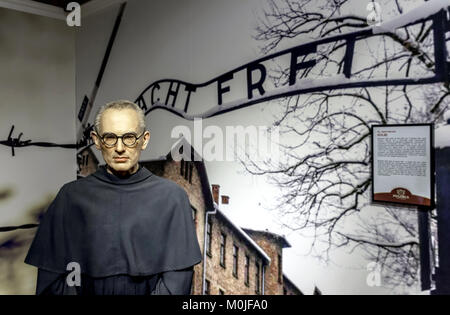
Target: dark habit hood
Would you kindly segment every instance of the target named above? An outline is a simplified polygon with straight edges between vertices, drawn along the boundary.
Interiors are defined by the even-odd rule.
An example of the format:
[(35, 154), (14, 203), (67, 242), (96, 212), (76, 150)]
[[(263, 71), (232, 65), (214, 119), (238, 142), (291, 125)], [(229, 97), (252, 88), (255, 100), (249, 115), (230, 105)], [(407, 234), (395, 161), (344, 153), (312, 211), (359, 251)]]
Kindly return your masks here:
[(62, 187), (44, 215), (28, 253), (25, 259), (25, 263), (54, 272), (66, 273), (68, 263), (75, 262), (80, 265), (82, 274), (86, 274), (92, 277), (100, 277), (120, 274), (137, 275), (150, 275), (166, 271), (183, 269), (199, 263), (202, 259), (194, 224), (189, 199), (184, 189), (173, 181), (157, 176), (141, 165), (136, 173), (123, 178), (109, 173), (103, 164), (94, 174), (68, 183)]

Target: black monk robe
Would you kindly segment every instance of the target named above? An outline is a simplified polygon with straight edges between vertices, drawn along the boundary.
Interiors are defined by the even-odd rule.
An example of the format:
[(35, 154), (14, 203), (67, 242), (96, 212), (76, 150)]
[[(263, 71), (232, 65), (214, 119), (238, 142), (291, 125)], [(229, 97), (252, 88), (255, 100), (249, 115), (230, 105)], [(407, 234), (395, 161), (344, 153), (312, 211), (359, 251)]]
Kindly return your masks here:
[[(94, 173), (86, 177), (67, 183), (62, 187), (44, 215), (28, 253), (25, 259), (25, 263), (38, 267), (36, 294), (189, 294), (192, 278), (193, 266), (200, 262), (202, 258), (195, 230), (189, 199), (183, 188), (172, 181), (155, 175), (140, 165), (138, 171), (124, 178), (108, 173), (104, 164)], [(71, 286), (66, 281), (67, 275), (71, 272), (71, 279), (75, 280), (73, 268), (66, 269), (71, 261), (79, 264), (81, 286)]]

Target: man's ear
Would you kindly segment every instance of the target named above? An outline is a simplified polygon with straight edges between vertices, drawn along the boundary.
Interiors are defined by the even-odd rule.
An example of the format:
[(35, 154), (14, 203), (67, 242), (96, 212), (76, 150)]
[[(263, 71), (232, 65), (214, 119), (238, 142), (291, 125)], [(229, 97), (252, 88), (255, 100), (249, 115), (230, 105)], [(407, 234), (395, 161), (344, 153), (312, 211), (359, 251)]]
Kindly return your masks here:
[(97, 149), (100, 150), (101, 150), (101, 147), (100, 140), (97, 135), (94, 131), (91, 131), (90, 135), (94, 142)]
[(143, 146), (142, 144), (141, 150), (145, 150), (147, 146), (150, 139), (150, 132), (147, 130), (144, 135), (143, 137), (144, 139)]

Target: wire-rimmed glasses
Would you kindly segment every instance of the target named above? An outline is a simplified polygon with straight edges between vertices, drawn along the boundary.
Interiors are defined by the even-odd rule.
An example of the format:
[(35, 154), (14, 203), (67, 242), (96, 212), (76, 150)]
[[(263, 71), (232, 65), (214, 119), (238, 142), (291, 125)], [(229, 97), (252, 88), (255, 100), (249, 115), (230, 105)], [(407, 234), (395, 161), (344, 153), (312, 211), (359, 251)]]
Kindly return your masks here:
[[(124, 145), (128, 147), (133, 147), (136, 143), (138, 139), (142, 137), (142, 136), (145, 132), (145, 129), (144, 132), (139, 136), (137, 136), (137, 134), (133, 132), (126, 133), (121, 136), (119, 136), (113, 133), (106, 133), (99, 137), (104, 145), (110, 148), (114, 147), (117, 144), (118, 138), (121, 138)], [(98, 136), (98, 134), (100, 133), (96, 132)]]

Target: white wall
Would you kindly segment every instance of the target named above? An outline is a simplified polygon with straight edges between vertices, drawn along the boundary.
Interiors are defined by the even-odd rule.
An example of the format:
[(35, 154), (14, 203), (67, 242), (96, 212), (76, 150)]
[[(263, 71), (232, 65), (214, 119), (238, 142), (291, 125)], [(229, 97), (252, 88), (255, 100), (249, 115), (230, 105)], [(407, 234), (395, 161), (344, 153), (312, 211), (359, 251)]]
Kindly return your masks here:
[[(66, 25), (65, 21), (0, 8), (0, 111), (0, 140), (7, 140), (12, 124), (15, 126), (12, 137), (17, 138), (22, 131), (21, 141), (46, 142), (61, 144), (75, 144), (75, 39), (73, 30)], [(0, 227), (37, 223), (36, 213), (45, 209), (63, 184), (76, 178), (76, 150), (58, 147), (27, 146), (15, 149), (15, 156), (12, 156), (11, 147), (0, 144), (0, 195), (8, 190), (11, 194), (0, 196)], [(22, 263), (37, 228), (31, 229), (0, 232), (0, 294), (33, 294), (35, 289), (35, 268)]]

